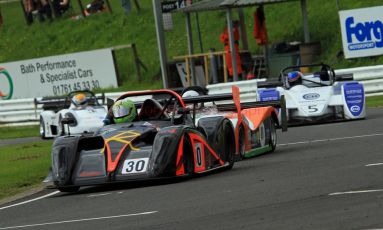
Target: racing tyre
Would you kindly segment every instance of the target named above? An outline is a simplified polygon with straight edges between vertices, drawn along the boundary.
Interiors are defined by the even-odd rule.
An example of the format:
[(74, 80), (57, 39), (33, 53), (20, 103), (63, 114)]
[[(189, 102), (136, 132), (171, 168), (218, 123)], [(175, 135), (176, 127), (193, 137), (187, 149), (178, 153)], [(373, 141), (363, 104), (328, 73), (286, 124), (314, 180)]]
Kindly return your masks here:
[(64, 192), (71, 193), (78, 192), (80, 188), (79, 186), (73, 186), (71, 187), (58, 187), (58, 189), (60, 192)]
[(275, 123), (272, 118), (269, 118), (269, 144), (271, 148), (270, 152), (274, 152), (276, 148), (277, 142), (277, 136)]
[(238, 160), (244, 159), (245, 157), (245, 135), (243, 126), (241, 125), (239, 128), (239, 132), (238, 136), (239, 135), (238, 139), (239, 149)]
[(231, 169), (233, 167), (235, 160), (235, 154), (236, 150), (235, 143), (234, 132), (231, 125), (230, 126), (230, 121), (226, 120), (225, 120), (223, 124), (224, 126), (224, 141), (225, 145), (224, 150), (225, 156), (224, 160), (229, 163), (227, 169)]
[(44, 120), (41, 116), (40, 119), (40, 135), (42, 139), (47, 139), (46, 134), (45, 126), (44, 121)]

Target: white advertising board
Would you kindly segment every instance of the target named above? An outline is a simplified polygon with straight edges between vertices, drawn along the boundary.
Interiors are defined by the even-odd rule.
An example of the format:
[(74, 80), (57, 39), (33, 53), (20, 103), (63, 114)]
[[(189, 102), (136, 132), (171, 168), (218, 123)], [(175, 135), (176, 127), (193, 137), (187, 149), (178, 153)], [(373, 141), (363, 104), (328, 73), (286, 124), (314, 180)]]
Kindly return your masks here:
[(360, 57), (375, 56), (383, 54), (383, 6), (376, 7), (364, 8), (358, 9), (341, 11), (339, 12), (341, 27), (343, 47), (344, 53), (346, 58), (353, 58)]
[(98, 50), (63, 55), (40, 58), (20, 61), (7, 63), (0, 63), (0, 99), (11, 99), (30, 98), (46, 96), (65, 95), (74, 90), (82, 90), (86, 89), (93, 90), (98, 88), (117, 87), (117, 78), (111, 49), (102, 49)]

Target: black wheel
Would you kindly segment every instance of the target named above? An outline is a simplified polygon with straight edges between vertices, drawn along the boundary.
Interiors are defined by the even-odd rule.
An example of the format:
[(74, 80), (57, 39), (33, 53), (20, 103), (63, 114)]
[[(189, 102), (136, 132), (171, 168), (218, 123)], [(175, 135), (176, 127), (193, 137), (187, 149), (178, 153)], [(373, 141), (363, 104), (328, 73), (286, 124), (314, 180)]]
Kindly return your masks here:
[(238, 156), (239, 160), (243, 159), (245, 156), (245, 135), (243, 126), (241, 125), (239, 128), (238, 141), (239, 147), (239, 151)]
[(193, 150), (190, 139), (189, 139), (186, 134), (184, 137), (183, 150), (183, 160), (185, 173), (189, 179), (191, 177), (194, 175), (194, 163)]
[(80, 188), (79, 186), (72, 186), (70, 187), (58, 187), (58, 190), (61, 192), (66, 192), (71, 193), (78, 192)]
[(235, 160), (235, 154), (236, 150), (235, 143), (235, 135), (231, 125), (230, 126), (230, 121), (226, 120), (224, 123), (224, 142), (225, 144), (224, 149), (225, 157), (226, 158), (222, 159), (229, 163), (228, 167), (226, 168), (230, 169), (233, 167)]
[(274, 120), (271, 118), (269, 118), (269, 145), (272, 149), (271, 148), (270, 152), (274, 152), (276, 148), (277, 143), (277, 139), (276, 128)]
[(46, 134), (45, 126), (44, 121), (44, 120), (41, 116), (40, 119), (40, 135), (42, 139), (47, 139)]

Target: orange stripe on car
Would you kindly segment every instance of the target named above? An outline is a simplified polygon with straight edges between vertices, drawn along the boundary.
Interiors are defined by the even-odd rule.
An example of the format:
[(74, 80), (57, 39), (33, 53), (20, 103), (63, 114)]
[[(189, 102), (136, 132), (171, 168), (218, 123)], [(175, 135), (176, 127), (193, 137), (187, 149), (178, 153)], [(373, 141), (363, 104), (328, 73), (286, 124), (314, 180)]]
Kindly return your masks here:
[(255, 129), (259, 127), (262, 122), (267, 118), (269, 117), (274, 113), (276, 113), (274, 107), (268, 106), (270, 107), (263, 107), (247, 109), (242, 110), (242, 114), (247, 117), (246, 118), (252, 122)]
[(183, 135), (179, 145), (178, 150), (176, 165), (176, 176), (184, 175), (185, 173), (183, 161), (183, 149), (184, 137)]

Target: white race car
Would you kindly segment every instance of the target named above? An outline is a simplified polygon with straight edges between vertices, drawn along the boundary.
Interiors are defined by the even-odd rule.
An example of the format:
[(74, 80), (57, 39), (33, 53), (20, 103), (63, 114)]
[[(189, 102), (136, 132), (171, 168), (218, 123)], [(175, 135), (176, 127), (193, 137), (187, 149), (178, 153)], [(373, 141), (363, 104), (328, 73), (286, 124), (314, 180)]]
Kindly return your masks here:
[[(258, 89), (259, 101), (266, 101), (279, 99), (280, 95), (285, 95), (288, 123), (291, 125), (298, 124), (327, 122), (341, 120), (362, 119), (366, 117), (364, 86), (353, 80), (353, 75), (336, 75), (333, 69), (329, 66), (325, 64), (317, 64), (313, 65), (307, 65), (287, 67), (281, 71), (281, 75), (282, 87), (278, 87), (270, 89)], [(303, 74), (297, 71), (303, 67), (311, 67), (319, 71), (308, 74)]]
[[(104, 99), (103, 97), (99, 98), (91, 91), (86, 90), (84, 91), (75, 91), (70, 93), (64, 98), (35, 100), (35, 104), (43, 104), (43, 110), (40, 115), (40, 134), (43, 139), (47, 138), (51, 138), (62, 135), (71, 134), (77, 134), (94, 132), (103, 126), (103, 120), (105, 119), (107, 112), (106, 108), (98, 102), (98, 99)], [(70, 119), (70, 123), (65, 121)]]

